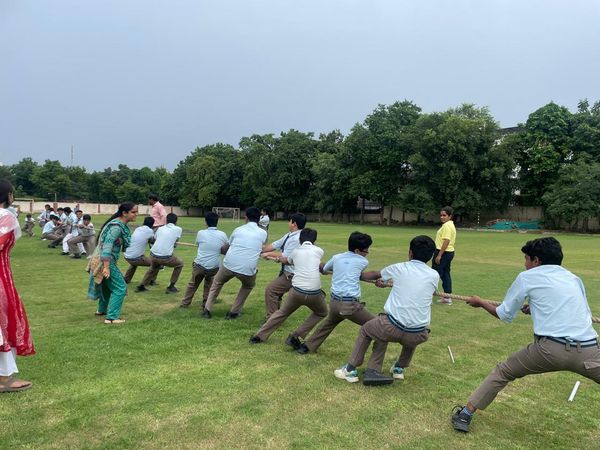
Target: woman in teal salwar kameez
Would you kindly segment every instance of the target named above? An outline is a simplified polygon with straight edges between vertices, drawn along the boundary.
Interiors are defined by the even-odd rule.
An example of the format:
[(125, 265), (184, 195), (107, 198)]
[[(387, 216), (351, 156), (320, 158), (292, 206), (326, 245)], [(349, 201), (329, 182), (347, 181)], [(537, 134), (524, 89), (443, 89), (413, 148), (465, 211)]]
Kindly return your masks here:
[(126, 284), (117, 264), (121, 251), (126, 249), (129, 245), (131, 235), (127, 224), (137, 219), (138, 209), (134, 203), (127, 202), (120, 205), (118, 210), (103, 226), (99, 234), (99, 242), (87, 268), (90, 273), (90, 288), (87, 296), (92, 299), (98, 299), (98, 306), (96, 315), (106, 315), (105, 324), (120, 324), (125, 321), (120, 317), (122, 305), (126, 294)]

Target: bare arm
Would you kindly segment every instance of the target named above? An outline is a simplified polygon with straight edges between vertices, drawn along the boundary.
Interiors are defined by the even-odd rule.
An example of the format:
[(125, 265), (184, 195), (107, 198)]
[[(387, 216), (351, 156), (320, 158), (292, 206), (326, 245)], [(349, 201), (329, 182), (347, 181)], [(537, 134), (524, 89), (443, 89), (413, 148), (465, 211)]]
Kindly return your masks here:
[(439, 265), (440, 264), (442, 255), (444, 254), (450, 242), (450, 240), (448, 239), (443, 239), (443, 242), (438, 254), (435, 259), (435, 263)]
[(381, 272), (379, 271), (365, 271), (361, 273), (360, 280), (365, 281), (372, 281), (381, 278)]
[(471, 306), (476, 308), (480, 307), (486, 310), (490, 314), (495, 317), (499, 319), (496, 310), (498, 306), (489, 302), (483, 300), (477, 296), (472, 296), (465, 302)]

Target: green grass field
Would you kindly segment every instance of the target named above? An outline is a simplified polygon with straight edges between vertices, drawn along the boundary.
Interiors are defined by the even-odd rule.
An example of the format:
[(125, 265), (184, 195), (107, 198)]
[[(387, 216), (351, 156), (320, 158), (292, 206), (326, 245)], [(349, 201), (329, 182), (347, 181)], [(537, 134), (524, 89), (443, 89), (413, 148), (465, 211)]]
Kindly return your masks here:
[[(195, 248), (179, 247), (176, 252), (187, 262), (175, 295), (164, 294), (171, 269), (159, 273), (159, 286), (140, 294), (132, 291), (145, 269), (139, 268), (123, 307), (124, 326), (106, 326), (94, 316), (95, 304), (86, 299), (86, 260), (73, 260), (47, 248), (36, 227), (36, 238), (21, 237), (13, 252), (12, 265), (17, 287), (25, 303), (38, 355), (18, 360), (21, 375), (35, 384), (27, 393), (0, 395), (0, 448), (225, 448), (597, 448), (600, 431), (600, 386), (572, 373), (555, 373), (528, 377), (510, 384), (487, 410), (477, 413), (468, 436), (452, 430), (449, 419), (452, 407), (464, 401), (497, 362), (532, 340), (531, 317), (521, 315), (511, 326), (502, 323), (481, 310), (457, 302), (451, 307), (433, 303), (431, 340), (418, 348), (405, 380), (386, 387), (372, 388), (335, 379), (332, 372), (349, 357), (358, 329), (353, 323), (342, 323), (316, 354), (300, 356), (284, 345), (285, 338), (309, 312), (299, 310), (264, 345), (250, 346), (247, 341), (264, 318), (264, 287), (279, 272), (278, 264), (261, 260), (257, 283), (239, 320), (223, 321), (239, 285), (236, 279), (225, 285), (211, 321), (200, 318), (201, 290), (190, 309), (177, 308), (190, 275)], [(523, 267), (522, 243), (539, 235), (512, 233), (459, 232), (453, 272), (454, 292), (499, 299)], [(355, 225), (309, 224), (320, 232), (317, 244), (326, 250), (325, 259), (345, 250), (348, 234), (356, 229), (371, 234), (374, 241), (369, 256), (371, 270), (407, 259), (409, 240), (417, 234), (435, 235), (434, 228), (393, 228)], [(559, 235), (565, 254), (564, 265), (583, 279), (594, 316), (600, 316), (600, 236)], [(371, 312), (380, 312), (389, 291), (364, 283), (362, 296)], [(192, 242), (203, 221), (183, 217), (184, 241)], [(270, 230), (270, 241), (278, 238), (288, 229), (285, 222), (274, 222)], [(384, 367), (389, 367), (400, 351), (398, 344), (390, 344)], [(576, 380), (583, 381), (573, 404), (566, 400)], [(219, 226), (229, 234), (236, 224), (230, 222)], [(452, 364), (446, 347), (451, 346), (456, 362)], [(323, 276), (324, 289), (328, 292), (330, 279)]]

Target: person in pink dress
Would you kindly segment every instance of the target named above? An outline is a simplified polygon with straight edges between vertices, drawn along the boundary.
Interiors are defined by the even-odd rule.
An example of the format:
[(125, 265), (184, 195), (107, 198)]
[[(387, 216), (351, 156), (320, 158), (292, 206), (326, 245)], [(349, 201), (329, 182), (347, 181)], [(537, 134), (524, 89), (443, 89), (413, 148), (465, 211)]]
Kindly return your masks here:
[(13, 375), (18, 373), (16, 362), (16, 355), (25, 356), (35, 354), (25, 310), (15, 287), (12, 275), (9, 256), (13, 246), (21, 234), (18, 220), (8, 208), (14, 200), (14, 190), (12, 185), (8, 180), (0, 179), (0, 332), (0, 393), (24, 391), (32, 386), (31, 382), (18, 379)]

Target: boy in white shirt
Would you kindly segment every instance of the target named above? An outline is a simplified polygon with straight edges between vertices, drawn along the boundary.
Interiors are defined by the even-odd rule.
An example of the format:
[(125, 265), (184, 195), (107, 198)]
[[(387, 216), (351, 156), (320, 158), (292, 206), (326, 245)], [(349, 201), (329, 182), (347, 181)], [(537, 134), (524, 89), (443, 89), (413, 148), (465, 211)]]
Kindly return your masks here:
[(93, 223), (91, 223), (91, 216), (88, 214), (83, 214), (80, 209), (76, 214), (81, 217), (81, 221), (74, 225), (77, 230), (77, 235), (68, 241), (68, 249), (74, 259), (80, 259), (82, 252), (91, 256), (95, 248), (95, 229)]
[[(124, 259), (130, 264), (124, 276), (125, 283), (130, 283), (139, 266), (150, 267), (152, 263), (150, 256), (145, 256), (145, 251), (148, 244), (154, 242), (155, 235), (153, 229), (155, 221), (153, 217), (149, 216), (145, 218), (142, 226), (135, 229), (132, 235), (129, 247), (124, 251)], [(153, 280), (148, 284), (153, 285)]]
[[(435, 250), (435, 243), (430, 237), (421, 235), (414, 238), (410, 241), (409, 261), (391, 265), (381, 270), (378, 286), (383, 288), (388, 280), (393, 280), (393, 287), (384, 306), (384, 312), (363, 325), (360, 330), (351, 356), (348, 363), (333, 372), (336, 377), (352, 383), (359, 381), (357, 369), (363, 362), (365, 354), (373, 339), (373, 351), (364, 374), (363, 384), (373, 386), (391, 384), (394, 379), (404, 379), (404, 370), (408, 367), (417, 346), (427, 341), (429, 332), (427, 328), (430, 322), (432, 297), (439, 281), (439, 274), (426, 265), (431, 259)], [(387, 377), (382, 372), (383, 362), (388, 342), (398, 342), (403, 346), (399, 358), (391, 370), (393, 377)]]
[(178, 257), (173, 254), (176, 243), (182, 235), (182, 229), (175, 225), (177, 222), (177, 215), (173, 213), (168, 213), (166, 219), (166, 225), (158, 228), (155, 233), (156, 239), (150, 253), (152, 262), (141, 283), (137, 288), (137, 292), (142, 292), (147, 290), (146, 285), (150, 284), (151, 280), (155, 279), (161, 266), (173, 267), (173, 271), (169, 285), (166, 289), (166, 293), (175, 293), (179, 291), (175, 285), (181, 273), (185, 263)]
[(30, 237), (34, 236), (33, 235), (33, 230), (35, 222), (31, 214), (27, 214), (24, 222), (23, 231), (24, 232)]
[(278, 258), (283, 264), (293, 264), (295, 268), (291, 288), (286, 299), (279, 310), (270, 315), (267, 321), (249, 341), (252, 345), (265, 342), (272, 333), (295, 311), (302, 306), (306, 306), (312, 310), (312, 314), (286, 339), (286, 343), (296, 349), (301, 345), (299, 338), (304, 338), (321, 319), (327, 315), (327, 306), (325, 302), (325, 293), (321, 290), (320, 269), (321, 259), (324, 253), (322, 249), (314, 245), (317, 237), (317, 231), (309, 228), (304, 228), (300, 233), (299, 239), (300, 245), (287, 258), (281, 254)]

